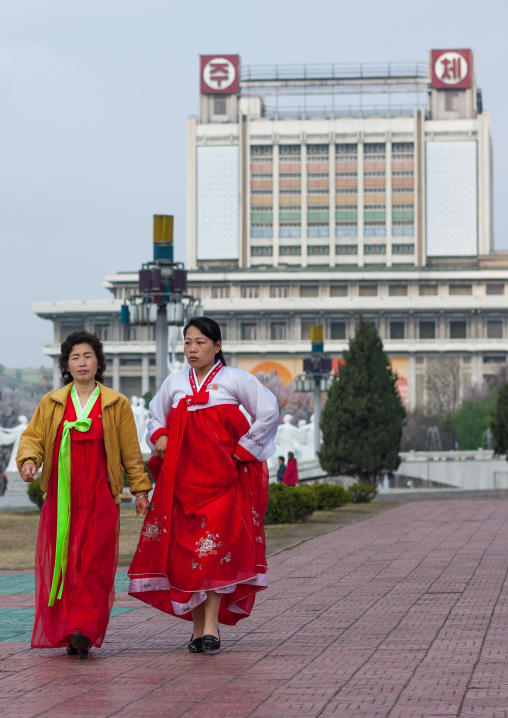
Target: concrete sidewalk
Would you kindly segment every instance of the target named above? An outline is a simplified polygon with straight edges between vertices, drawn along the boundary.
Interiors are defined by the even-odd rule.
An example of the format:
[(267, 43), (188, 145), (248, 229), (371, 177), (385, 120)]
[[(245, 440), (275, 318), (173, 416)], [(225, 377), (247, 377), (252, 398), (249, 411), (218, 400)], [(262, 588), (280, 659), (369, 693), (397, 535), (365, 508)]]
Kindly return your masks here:
[[(0, 573), (0, 714), (5, 718), (45, 716), (146, 717), (265, 718), (335, 716), (340, 718), (385, 717), (479, 716), (497, 718), (508, 716), (508, 594), (505, 583), (508, 569), (508, 500), (438, 500), (411, 502), (303, 543), (270, 559), (269, 589), (260, 594), (251, 618), (221, 632), (224, 648), (216, 656), (190, 655), (186, 649), (191, 624), (164, 615), (119, 592), (105, 644), (85, 661), (66, 656), (62, 650), (31, 650), (28, 643), (33, 613), (33, 573)], [(118, 574), (118, 589), (125, 589), (125, 574)]]

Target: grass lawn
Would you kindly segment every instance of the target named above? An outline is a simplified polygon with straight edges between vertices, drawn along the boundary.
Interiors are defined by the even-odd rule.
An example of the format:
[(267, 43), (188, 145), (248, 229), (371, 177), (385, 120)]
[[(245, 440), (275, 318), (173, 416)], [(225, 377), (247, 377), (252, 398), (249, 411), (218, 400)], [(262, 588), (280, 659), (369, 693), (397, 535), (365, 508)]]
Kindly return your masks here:
[[(341, 508), (328, 511), (315, 512), (306, 522), (295, 524), (272, 525), (265, 527), (268, 554), (287, 548), (302, 540), (316, 536), (338, 527), (364, 519), (395, 506), (396, 502), (375, 502), (368, 504), (349, 504)], [(34, 567), (35, 549), (40, 513), (36, 511), (1, 511), (0, 516), (0, 570), (27, 569)], [(134, 508), (130, 506), (122, 506), (120, 540), (119, 565), (128, 566), (138, 543), (143, 517), (136, 517)]]

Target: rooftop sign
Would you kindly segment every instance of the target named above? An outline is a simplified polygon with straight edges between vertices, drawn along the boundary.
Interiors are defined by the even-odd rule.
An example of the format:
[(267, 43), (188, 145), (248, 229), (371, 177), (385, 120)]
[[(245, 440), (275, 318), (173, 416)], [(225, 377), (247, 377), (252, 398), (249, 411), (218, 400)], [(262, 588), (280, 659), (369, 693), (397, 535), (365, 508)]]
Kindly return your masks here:
[(201, 94), (236, 94), (239, 90), (239, 55), (205, 55), (201, 57)]
[(462, 89), (471, 87), (471, 50), (465, 49), (459, 50), (432, 50), (432, 87), (440, 89)]

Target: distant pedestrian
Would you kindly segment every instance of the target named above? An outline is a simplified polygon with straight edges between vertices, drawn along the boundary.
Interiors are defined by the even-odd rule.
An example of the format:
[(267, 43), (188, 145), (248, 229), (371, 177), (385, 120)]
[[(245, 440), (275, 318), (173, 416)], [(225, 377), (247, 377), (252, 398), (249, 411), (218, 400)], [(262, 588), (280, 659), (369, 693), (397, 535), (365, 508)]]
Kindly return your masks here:
[(8, 481), (7, 475), (4, 473), (2, 473), (0, 479), (0, 495), (3, 496), (5, 495), (7, 489)]
[(298, 472), (297, 461), (293, 452), (288, 452), (288, 461), (286, 470), (284, 476), (283, 481), (285, 485), (295, 485), (299, 484), (299, 477)]
[(286, 470), (286, 464), (284, 463), (284, 459), (283, 455), (278, 457), (279, 466), (277, 472), (277, 482), (283, 482), (284, 475)]

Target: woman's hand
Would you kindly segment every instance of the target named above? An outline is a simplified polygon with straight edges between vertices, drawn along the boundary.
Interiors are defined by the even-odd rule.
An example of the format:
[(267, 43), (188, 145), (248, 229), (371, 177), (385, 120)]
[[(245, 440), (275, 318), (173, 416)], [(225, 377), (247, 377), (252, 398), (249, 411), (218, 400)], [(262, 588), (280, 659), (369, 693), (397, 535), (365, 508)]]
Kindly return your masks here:
[(137, 516), (141, 515), (145, 516), (148, 510), (149, 506), (149, 501), (147, 496), (141, 496), (136, 498), (135, 504), (136, 508), (136, 514)]
[(37, 471), (35, 464), (31, 463), (26, 463), (22, 468), (20, 472), (21, 477), (24, 482), (29, 483), (34, 481), (35, 475)]
[(232, 458), (238, 462), (242, 461), (241, 460), (240, 457), (239, 457), (235, 454), (233, 452)]
[(155, 453), (160, 459), (164, 459), (164, 457), (168, 441), (168, 435), (161, 435), (157, 440), (155, 444)]

